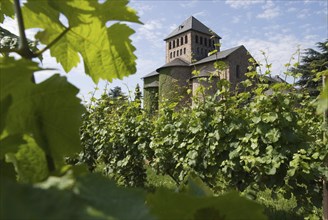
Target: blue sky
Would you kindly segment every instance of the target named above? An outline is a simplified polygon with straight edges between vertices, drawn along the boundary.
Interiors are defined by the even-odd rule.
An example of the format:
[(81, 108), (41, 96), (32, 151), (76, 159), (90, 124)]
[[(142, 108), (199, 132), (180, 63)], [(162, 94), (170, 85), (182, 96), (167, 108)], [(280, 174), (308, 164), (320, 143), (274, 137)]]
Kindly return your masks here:
[[(127, 94), (128, 90), (133, 91), (138, 82), (142, 87), (142, 82), (140, 78), (164, 64), (165, 60), (165, 45), (163, 40), (170, 32), (191, 15), (195, 17), (222, 37), (222, 50), (240, 45), (244, 45), (256, 59), (263, 62), (263, 56), (260, 51), (264, 51), (268, 57), (269, 62), (272, 63), (272, 70), (274, 75), (282, 75), (285, 70), (284, 64), (289, 62), (292, 55), (297, 49), (313, 48), (316, 42), (321, 42), (328, 38), (328, 6), (326, 0), (295, 0), (291, 1), (255, 0), (213, 0), (203, 1), (199, 0), (183, 1), (170, 1), (132, 0), (129, 4), (132, 8), (136, 9), (144, 25), (129, 24), (136, 32), (132, 37), (133, 44), (137, 49), (136, 54), (138, 58), (137, 63), (137, 73), (122, 80), (114, 80), (108, 87), (120, 86)], [(89, 77), (83, 74), (83, 65), (81, 64), (67, 75), (69, 80), (80, 89), (80, 97), (89, 97), (88, 93), (92, 91), (96, 86)], [(61, 68), (49, 54), (45, 54), (44, 67), (58, 68), (58, 72), (65, 74)], [(6, 19), (4, 27), (17, 34), (16, 23), (11, 19)], [(40, 81), (50, 76), (52, 72), (46, 72), (38, 74), (37, 79)], [(102, 80), (99, 84), (100, 94), (106, 83)], [(36, 31), (29, 31), (27, 36), (31, 39)]]

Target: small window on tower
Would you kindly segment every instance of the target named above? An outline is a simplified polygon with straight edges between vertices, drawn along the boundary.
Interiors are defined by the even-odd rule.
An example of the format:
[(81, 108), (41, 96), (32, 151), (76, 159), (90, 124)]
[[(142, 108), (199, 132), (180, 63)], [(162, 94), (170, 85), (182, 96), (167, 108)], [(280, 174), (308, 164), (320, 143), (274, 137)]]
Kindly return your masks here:
[(236, 65), (236, 78), (240, 78), (240, 69), (239, 65)]
[(172, 46), (171, 43), (173, 42), (169, 42), (169, 48), (170, 50)]
[(184, 48), (184, 54), (186, 54), (186, 48)]
[(183, 38), (182, 36), (180, 40), (181, 44), (182, 46), (184, 42), (183, 43)]
[(200, 37), (200, 43), (202, 46), (203, 42), (203, 37)]
[(177, 47), (179, 47), (179, 37), (177, 40)]
[(182, 55), (182, 49), (180, 49), (180, 55)]
[(173, 39), (173, 48), (175, 48), (175, 41)]
[(188, 43), (188, 36), (186, 34), (185, 39), (185, 43)]
[(195, 43), (198, 43), (198, 36), (196, 34), (195, 39)]

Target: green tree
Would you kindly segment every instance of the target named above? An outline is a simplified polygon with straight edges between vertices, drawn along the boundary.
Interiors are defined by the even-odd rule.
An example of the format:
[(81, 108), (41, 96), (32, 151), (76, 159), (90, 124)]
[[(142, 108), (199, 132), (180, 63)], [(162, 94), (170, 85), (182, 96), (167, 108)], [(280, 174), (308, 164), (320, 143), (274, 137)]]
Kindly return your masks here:
[(316, 74), (328, 69), (328, 39), (323, 42), (319, 42), (315, 45), (317, 45), (318, 50), (310, 48), (306, 49), (304, 54), (301, 59), (300, 65), (297, 66), (292, 69), (292, 72), (301, 74), (301, 77), (297, 83), (299, 85), (303, 88), (307, 89), (311, 96), (318, 96), (320, 91), (318, 87), (321, 86), (322, 82), (321, 77), (318, 78)]
[(117, 86), (115, 87), (108, 92), (109, 97), (112, 99), (121, 99), (125, 100), (126, 98), (126, 96), (122, 91), (121, 87)]
[(134, 94), (135, 96), (135, 101), (141, 101), (142, 97), (142, 95), (139, 84), (137, 84), (135, 90)]

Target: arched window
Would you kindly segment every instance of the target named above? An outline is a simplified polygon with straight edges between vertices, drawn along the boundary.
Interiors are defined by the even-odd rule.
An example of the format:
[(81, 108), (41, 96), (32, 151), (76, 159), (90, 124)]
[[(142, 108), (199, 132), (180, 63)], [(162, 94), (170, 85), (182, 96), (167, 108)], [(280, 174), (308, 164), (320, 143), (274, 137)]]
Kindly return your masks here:
[(173, 48), (175, 48), (175, 41), (173, 39)]
[(182, 55), (182, 49), (180, 49), (180, 55)]
[(203, 37), (200, 37), (200, 43), (202, 46), (203, 42)]
[(240, 78), (240, 66), (238, 65), (236, 65), (236, 78)]
[(179, 37), (177, 40), (177, 47), (179, 47)]
[(184, 54), (186, 54), (186, 48), (184, 48)]
[(173, 48), (172, 47), (171, 43), (172, 43), (170, 40), (169, 45), (169, 49)]
[(179, 50), (177, 50), (177, 56), (179, 56)]
[(185, 43), (188, 43), (188, 36), (186, 34), (185, 39)]
[(180, 40), (181, 44), (182, 46), (184, 42), (183, 43), (183, 38), (182, 36)]
[(198, 36), (196, 34), (195, 39), (195, 43), (198, 43)]
[(175, 57), (175, 50), (173, 53), (173, 57)]
[(172, 52), (170, 52), (170, 58), (172, 58)]

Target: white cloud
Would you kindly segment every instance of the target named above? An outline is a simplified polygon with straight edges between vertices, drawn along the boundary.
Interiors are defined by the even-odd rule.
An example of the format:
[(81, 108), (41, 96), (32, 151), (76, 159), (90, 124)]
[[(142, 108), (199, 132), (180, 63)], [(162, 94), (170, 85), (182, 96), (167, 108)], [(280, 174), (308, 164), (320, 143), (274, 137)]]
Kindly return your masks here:
[(203, 17), (207, 15), (207, 12), (205, 11), (199, 11), (201, 12), (197, 12), (192, 15), (195, 17)]
[(140, 2), (136, 0), (132, 0), (130, 3), (131, 7), (137, 11), (139, 16), (141, 16), (145, 14), (147, 12), (151, 11), (153, 9), (153, 5), (145, 4), (145, 2)]
[(240, 17), (239, 16), (235, 16), (234, 18), (233, 16), (232, 23), (238, 24), (236, 23), (239, 23), (240, 19)]
[(262, 3), (265, 1), (263, 0), (243, 0), (245, 1), (239, 0), (227, 0), (224, 2), (230, 6), (230, 7), (235, 8), (245, 8), (251, 5)]
[[(272, 35), (266, 39), (262, 39), (256, 38), (241, 40), (237, 42), (238, 45), (242, 44), (247, 48), (255, 59), (261, 63), (265, 65), (265, 60), (263, 55), (260, 51), (264, 51), (266, 56), (268, 56), (269, 63), (272, 63), (272, 75), (282, 75), (286, 70), (285, 64), (288, 63), (294, 53), (297, 51), (298, 47), (302, 50), (308, 48), (314, 47), (315, 43), (319, 41), (318, 37), (314, 35), (310, 36), (306, 36), (303, 38), (298, 38), (293, 35), (280, 34)], [(293, 63), (297, 61), (297, 56), (292, 62)]]
[(195, 7), (196, 3), (197, 5), (198, 0), (188, 0), (190, 1), (185, 1), (182, 3), (180, 3), (180, 6), (184, 8), (190, 8)]
[(293, 7), (291, 7), (287, 9), (287, 12), (292, 12), (297, 11), (297, 8)]
[(265, 5), (263, 6), (262, 7), (263, 11), (264, 10), (261, 14), (257, 15), (258, 18), (271, 19), (280, 15), (280, 11), (279, 7), (275, 6), (275, 4), (271, 1), (267, 1)]
[(162, 48), (163, 38), (165, 37), (163, 33), (163, 27), (166, 27), (163, 23), (163, 19), (160, 19), (156, 20), (152, 20), (144, 22), (144, 25), (143, 25), (137, 29), (136, 34), (132, 37), (134, 41), (138, 42), (142, 40), (144, 43), (149, 45), (155, 48)]
[(303, 9), (299, 11), (297, 17), (298, 18), (302, 19), (303, 18), (310, 16), (310, 10), (308, 9)]

